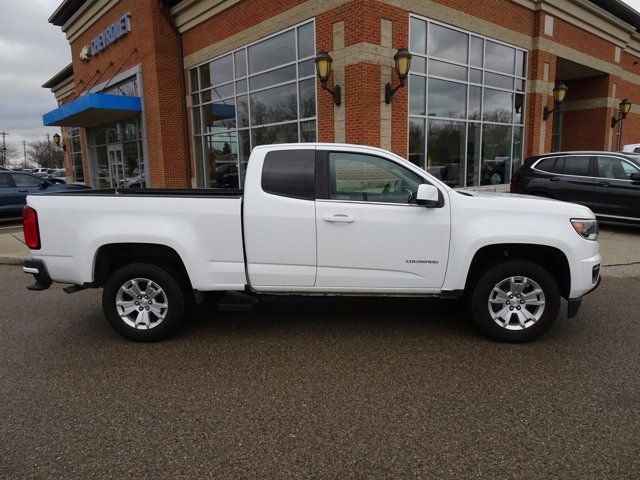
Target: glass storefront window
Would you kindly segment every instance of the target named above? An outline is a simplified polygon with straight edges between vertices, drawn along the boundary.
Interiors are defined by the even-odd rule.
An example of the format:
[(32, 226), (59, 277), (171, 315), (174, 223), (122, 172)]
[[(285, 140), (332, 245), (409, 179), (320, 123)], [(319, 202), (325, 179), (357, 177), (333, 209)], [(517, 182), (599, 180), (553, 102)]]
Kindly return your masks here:
[(481, 172), (481, 180), (480, 185), (496, 185), (508, 183), (510, 178), (510, 161), (512, 157), (512, 126), (502, 125), (485, 124), (482, 129)]
[(80, 128), (68, 128), (66, 132), (68, 140), (70, 164), (73, 182), (84, 183), (84, 169), (82, 159), (82, 154), (80, 136)]
[(433, 120), (428, 122), (428, 133), (427, 144), (429, 149), (427, 152), (426, 170), (450, 186), (457, 186), (464, 182), (464, 162), (466, 146), (466, 123), (454, 121)]
[(459, 187), (508, 183), (510, 174), (522, 161), (522, 143), (526, 101), (526, 77), (527, 51), (412, 14), (410, 18), (410, 50), (413, 55), (409, 83), (409, 159), (452, 186)]
[(316, 114), (315, 45), (315, 22), (309, 21), (219, 57), (192, 69), (189, 73), (192, 103), (192, 127), (194, 138), (197, 184), (201, 187), (242, 187), (246, 165), (252, 147), (266, 143), (313, 142), (317, 139)]
[(108, 87), (101, 92), (104, 94), (124, 96), (139, 96), (137, 81), (137, 77), (132, 77), (119, 83)]

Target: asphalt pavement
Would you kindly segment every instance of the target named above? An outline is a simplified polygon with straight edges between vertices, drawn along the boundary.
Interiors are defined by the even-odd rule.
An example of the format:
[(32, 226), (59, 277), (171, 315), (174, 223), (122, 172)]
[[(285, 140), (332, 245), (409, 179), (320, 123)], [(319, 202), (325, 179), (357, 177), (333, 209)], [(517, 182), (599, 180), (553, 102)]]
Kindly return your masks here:
[(457, 301), (299, 298), (269, 299), (252, 312), (218, 312), (210, 302), (200, 307), (175, 339), (155, 344), (132, 344), (114, 333), (103, 318), (99, 305), (100, 291), (90, 290), (66, 296), (58, 285), (38, 294), (23, 289), (29, 279), (17, 266), (0, 266), (0, 478), (274, 478), (278, 479), (415, 478), (640, 478), (640, 278), (605, 278), (600, 289), (585, 299), (580, 315), (570, 321), (563, 315), (545, 337), (526, 345), (497, 344), (480, 336)]

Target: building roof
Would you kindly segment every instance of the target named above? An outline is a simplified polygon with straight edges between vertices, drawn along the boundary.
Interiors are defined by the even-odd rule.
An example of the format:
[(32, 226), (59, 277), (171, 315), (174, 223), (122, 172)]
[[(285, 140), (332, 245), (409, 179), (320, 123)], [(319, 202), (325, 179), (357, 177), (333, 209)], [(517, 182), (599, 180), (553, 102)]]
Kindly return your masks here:
[(636, 28), (637, 31), (640, 31), (640, 13), (630, 6), (625, 3), (621, 0), (589, 0), (594, 4)]
[[(640, 13), (628, 5), (621, 0), (588, 0), (592, 3), (633, 26), (640, 32)], [(64, 0), (49, 18), (49, 22), (57, 26), (62, 26), (89, 0)], [(164, 3), (169, 7), (174, 6), (182, 0), (164, 0)]]
[(41, 87), (50, 89), (55, 87), (71, 76), (73, 76), (73, 67), (70, 63), (41, 86)]
[(65, 24), (88, 0), (63, 0), (62, 2), (50, 17), (48, 21), (54, 25), (61, 26)]
[[(58, 26), (62, 26), (89, 0), (63, 0), (56, 10), (53, 12), (48, 21), (54, 25)], [(164, 3), (171, 7), (180, 2), (182, 0), (165, 0)]]

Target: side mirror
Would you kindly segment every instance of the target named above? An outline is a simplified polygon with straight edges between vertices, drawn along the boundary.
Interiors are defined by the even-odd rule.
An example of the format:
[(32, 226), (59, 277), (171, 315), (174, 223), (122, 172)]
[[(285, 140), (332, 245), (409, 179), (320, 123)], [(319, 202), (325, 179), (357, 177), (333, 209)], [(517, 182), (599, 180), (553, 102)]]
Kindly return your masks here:
[(630, 175), (630, 180), (635, 183), (640, 183), (640, 172), (637, 172)]
[(416, 204), (430, 208), (434, 208), (439, 206), (439, 190), (435, 186), (427, 184), (422, 184), (418, 186), (416, 198)]
[(51, 185), (50, 183), (46, 181), (42, 181), (39, 185), (39, 189), (42, 190), (43, 190), (47, 188)]

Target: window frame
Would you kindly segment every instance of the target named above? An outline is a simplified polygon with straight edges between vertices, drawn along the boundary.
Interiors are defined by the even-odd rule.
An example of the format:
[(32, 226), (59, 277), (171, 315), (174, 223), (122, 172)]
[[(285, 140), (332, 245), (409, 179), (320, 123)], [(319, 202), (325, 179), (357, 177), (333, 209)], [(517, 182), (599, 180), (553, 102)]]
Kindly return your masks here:
[[(463, 152), (464, 172), (460, 179), (461, 181), (457, 188), (481, 187), (483, 158), (482, 159), (484, 125), (498, 125), (509, 126), (511, 131), (510, 140), (509, 166), (506, 177), (507, 181), (516, 169), (523, 164), (526, 133), (526, 115), (521, 114), (521, 121), (517, 122), (515, 111), (517, 95), (522, 95), (522, 109), (526, 109), (528, 105), (527, 89), (529, 68), (530, 50), (420, 15), (410, 12), (408, 29), (409, 47), (415, 62), (416, 57), (423, 58), (425, 63), (425, 72), (419, 72), (412, 69), (409, 73), (409, 92), (412, 75), (425, 78), (425, 99), (424, 114), (411, 114), (411, 97), (407, 94), (407, 153), (411, 152), (410, 127), (411, 119), (419, 119), (424, 127), (424, 142), (420, 156), (427, 161), (429, 148), (429, 120), (443, 120), (460, 123), (463, 127), (466, 147)], [(435, 116), (429, 116), (429, 78), (463, 84), (466, 88), (466, 112), (464, 118), (454, 118)], [(462, 63), (430, 55), (429, 48), (430, 24), (460, 32), (467, 35), (467, 63)], [(511, 93), (511, 119), (509, 123), (484, 120), (484, 99), (487, 88)], [(487, 41), (514, 49), (514, 65), (513, 74), (508, 74), (485, 67)], [(467, 79), (463, 81), (431, 74), (428, 63), (432, 60), (467, 68)], [(412, 19), (425, 22), (426, 48), (424, 53), (411, 50)], [(469, 103), (471, 87), (480, 87), (480, 101), (479, 119), (469, 119)], [(507, 89), (487, 84), (485, 79), (486, 73), (507, 76), (513, 80), (513, 89)], [(475, 124), (479, 130), (478, 152), (471, 156), (468, 150), (470, 124)], [(482, 40), (482, 58), (481, 67), (472, 63), (472, 44), (474, 37)], [(475, 168), (476, 154), (480, 157), (477, 171), (474, 176), (472, 185), (468, 184), (469, 167)], [(525, 56), (523, 76), (517, 71), (519, 51)], [(480, 83), (471, 80), (472, 70), (480, 71), (482, 79)], [(514, 155), (514, 147), (519, 136), (520, 140), (520, 151), (518, 156)], [(515, 159), (519, 159), (519, 165), (514, 165)], [(519, 82), (523, 85), (522, 90), (518, 86)], [(516, 134), (516, 129), (521, 129), (520, 133)], [(428, 169), (426, 165), (420, 168)]]
[[(248, 152), (254, 148), (254, 131), (277, 126), (296, 125), (297, 143), (307, 143), (303, 140), (304, 132), (303, 126), (308, 122), (315, 122), (315, 142), (318, 135), (318, 91), (316, 79), (315, 63), (309, 74), (302, 75), (299, 68), (302, 63), (314, 61), (316, 53), (316, 39), (317, 29), (315, 18), (309, 18), (305, 20), (254, 41), (192, 66), (188, 70), (190, 125), (190, 134), (194, 157), (196, 180), (201, 188), (211, 188), (211, 173), (208, 166), (208, 142), (218, 134), (206, 131), (203, 108), (217, 102), (233, 101), (236, 106), (235, 127), (222, 133), (235, 140), (239, 188), (243, 189), (244, 173), (248, 159), (243, 158), (244, 146), (240, 145), (243, 132), (248, 132)], [(295, 85), (297, 108), (295, 119), (253, 125), (251, 115), (251, 94), (287, 85)], [(266, 69), (250, 73), (249, 68), (249, 48), (290, 31), (293, 31), (295, 40), (295, 59)], [(200, 68), (226, 56), (231, 56), (232, 80), (202, 88)], [(289, 66), (295, 66), (296, 73), (294, 78), (255, 89), (250, 88), (250, 79)], [(314, 100), (314, 116), (300, 117), (301, 83), (313, 78)], [(312, 25), (312, 37), (313, 53), (301, 58), (298, 37), (298, 29), (307, 25)], [(214, 90), (219, 87), (233, 85), (233, 94), (203, 102), (201, 93)], [(239, 127), (237, 102), (242, 97), (246, 98), (248, 126)], [(244, 52), (244, 74), (236, 76), (236, 58), (240, 52)], [(238, 91), (238, 85), (241, 81), (246, 84), (243, 91)], [(192, 88), (192, 78), (196, 79), (197, 89)], [(194, 131), (196, 123), (200, 125), (199, 132)], [(194, 103), (194, 96), (198, 98), (198, 103)]]
[(329, 157), (331, 153), (336, 153), (360, 155), (379, 158), (395, 164), (399, 167), (416, 176), (421, 179), (421, 184), (426, 184), (434, 186), (438, 189), (438, 198), (439, 196), (438, 208), (445, 205), (444, 195), (440, 186), (430, 180), (423, 175), (411, 169), (399, 162), (384, 155), (374, 153), (335, 149), (316, 150), (316, 179), (317, 183), (316, 190), (316, 201), (320, 201), (338, 203), (346, 203), (403, 207), (412, 207), (425, 208), (417, 203), (409, 203), (387, 202), (363, 200), (355, 200), (337, 199), (331, 198), (331, 190), (330, 186), (331, 178)]
[[(589, 153), (585, 154), (566, 154), (550, 155), (540, 158), (533, 163), (530, 168), (535, 171), (541, 173), (554, 176), (561, 176), (579, 178), (596, 178), (595, 173), (595, 159), (596, 157), (592, 154)], [(536, 168), (538, 164), (547, 159), (563, 159), (566, 157), (585, 157), (589, 158), (588, 171), (588, 176), (576, 175), (568, 174), (564, 173), (564, 164), (563, 167), (563, 173), (556, 173), (550, 172)]]

